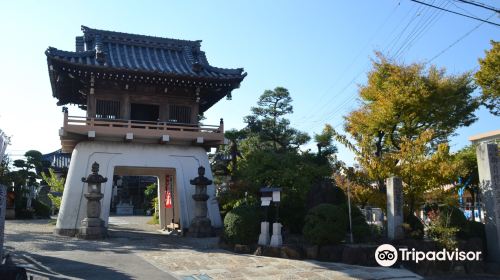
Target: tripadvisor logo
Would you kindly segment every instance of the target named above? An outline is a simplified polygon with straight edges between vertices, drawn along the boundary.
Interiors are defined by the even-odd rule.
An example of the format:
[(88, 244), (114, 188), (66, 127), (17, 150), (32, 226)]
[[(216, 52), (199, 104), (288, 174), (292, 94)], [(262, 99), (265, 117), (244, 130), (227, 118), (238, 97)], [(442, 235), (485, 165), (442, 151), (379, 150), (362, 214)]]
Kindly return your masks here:
[(402, 261), (412, 261), (416, 263), (426, 260), (431, 261), (479, 261), (482, 253), (481, 251), (460, 251), (457, 249), (450, 251), (443, 249), (439, 251), (427, 251), (429, 252), (418, 251), (414, 249), (402, 248), (397, 249), (393, 246), (389, 244), (382, 244), (375, 250), (375, 259), (380, 266), (388, 267), (393, 265), (397, 262), (398, 258)]

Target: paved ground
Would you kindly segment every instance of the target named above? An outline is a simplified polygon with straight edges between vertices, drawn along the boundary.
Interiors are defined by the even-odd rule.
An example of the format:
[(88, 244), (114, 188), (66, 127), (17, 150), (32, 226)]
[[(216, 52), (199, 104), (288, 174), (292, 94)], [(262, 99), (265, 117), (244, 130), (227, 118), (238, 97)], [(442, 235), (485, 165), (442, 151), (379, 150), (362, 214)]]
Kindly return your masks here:
[(6, 248), (13, 252), (14, 259), (24, 265), (34, 279), (201, 279), (205, 280), (212, 279), (421, 279), (420, 277), (406, 270), (399, 269), (352, 266), (343, 264), (312, 261), (303, 261), (235, 254), (216, 248), (217, 239), (196, 239), (160, 234), (155, 226), (145, 224), (149, 217), (111, 217), (110, 222), (110, 237), (102, 241), (88, 241), (52, 235), (53, 227), (48, 220), (6, 221)]

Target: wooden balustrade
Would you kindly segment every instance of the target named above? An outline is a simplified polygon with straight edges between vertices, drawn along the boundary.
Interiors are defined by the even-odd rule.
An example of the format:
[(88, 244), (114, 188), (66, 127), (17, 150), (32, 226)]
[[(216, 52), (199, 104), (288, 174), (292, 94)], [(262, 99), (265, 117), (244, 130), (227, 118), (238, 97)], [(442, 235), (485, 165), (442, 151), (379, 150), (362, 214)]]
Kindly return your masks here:
[(222, 122), (220, 126), (208, 125), (202, 125), (202, 126), (193, 124), (173, 123), (162, 122), (140, 121), (116, 119), (102, 119), (73, 116), (65, 116), (64, 121), (64, 127), (71, 126), (105, 127), (116, 128), (141, 129), (152, 130), (177, 131), (186, 132), (193, 132), (216, 133), (223, 133)]

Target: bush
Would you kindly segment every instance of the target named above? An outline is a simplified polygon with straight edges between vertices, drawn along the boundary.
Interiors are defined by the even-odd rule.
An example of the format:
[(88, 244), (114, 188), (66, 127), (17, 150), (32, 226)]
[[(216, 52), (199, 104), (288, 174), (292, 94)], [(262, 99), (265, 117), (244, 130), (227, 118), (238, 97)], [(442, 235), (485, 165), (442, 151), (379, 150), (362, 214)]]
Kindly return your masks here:
[(371, 233), (370, 228), (363, 215), (363, 217), (357, 217), (352, 219), (352, 229), (353, 237), (355, 242), (362, 242), (367, 240), (371, 237)]
[(347, 203), (347, 198), (343, 190), (335, 185), (335, 182), (329, 179), (323, 179), (319, 180), (312, 185), (307, 195), (306, 203), (309, 210), (321, 204), (330, 204), (339, 205)]
[(463, 212), (459, 209), (457, 207), (445, 205), (446, 206), (443, 206), (439, 207), (439, 217), (440, 223), (444, 226), (454, 227), (459, 228), (459, 229), (464, 227), (466, 222), (467, 221)]
[(485, 226), (483, 223), (474, 221), (466, 221), (465, 225), (464, 226), (459, 233), (459, 237), (463, 239), (478, 238), (479, 238), (485, 242), (486, 238), (485, 230)]
[(256, 242), (260, 233), (260, 228), (261, 212), (259, 207), (245, 206), (236, 207), (227, 213), (224, 219), (224, 235), (227, 241), (234, 244), (243, 244), (248, 245), (252, 244)]
[(424, 226), (420, 219), (413, 214), (409, 214), (405, 216), (404, 223), (403, 227), (405, 236), (406, 238), (419, 239), (423, 239), (424, 233)]
[[(291, 233), (296, 234), (300, 234), (302, 231), (306, 214), (307, 214), (304, 201), (296, 197), (288, 196), (284, 197), (282, 202), (279, 206), (279, 222), (283, 222), (282, 223), (285, 229)], [(274, 216), (270, 217), (268, 218), (274, 218)], [(275, 210), (272, 211), (275, 212)]]
[(306, 240), (315, 245), (332, 245), (341, 242), (345, 237), (348, 225), (348, 219), (345, 210), (342, 206), (336, 206), (329, 204), (320, 204), (309, 211), (306, 217), (303, 229), (303, 233)]
[(456, 235), (459, 230), (458, 228), (454, 227), (445, 226), (438, 221), (438, 222), (431, 223), (429, 227), (427, 232), (429, 237), (448, 250), (454, 250), (457, 246), (458, 243), (456, 239)]
[(154, 210), (153, 214), (151, 218), (147, 223), (150, 224), (159, 224), (159, 215), (158, 202), (158, 198), (157, 196), (152, 199), (151, 206), (152, 206)]
[[(355, 242), (361, 242), (366, 241), (369, 236), (370, 238), (370, 228), (367, 222), (366, 223), (366, 218), (361, 211), (356, 205), (351, 204), (351, 209), (352, 229), (353, 237)], [(347, 218), (348, 219), (349, 211), (348, 204), (346, 203), (341, 205), (341, 206), (344, 211)], [(346, 229), (349, 233), (350, 230), (349, 225), (349, 220), (348, 220)]]
[(32, 202), (32, 206), (34, 209), (34, 214), (40, 217), (45, 218), (50, 218), (51, 212), (51, 207), (41, 202), (36, 199), (33, 199)]

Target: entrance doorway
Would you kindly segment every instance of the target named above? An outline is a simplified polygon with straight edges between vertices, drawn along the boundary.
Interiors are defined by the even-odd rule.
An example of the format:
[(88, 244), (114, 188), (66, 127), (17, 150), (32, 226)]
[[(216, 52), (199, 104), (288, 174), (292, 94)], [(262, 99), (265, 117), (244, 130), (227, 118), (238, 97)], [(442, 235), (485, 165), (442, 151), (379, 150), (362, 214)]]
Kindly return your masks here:
[[(124, 214), (135, 215), (142, 215), (151, 214), (151, 209), (155, 209), (151, 204), (150, 197), (147, 196), (146, 190), (152, 189), (156, 190), (158, 185), (158, 178), (154, 176), (121, 176), (115, 175), (113, 178), (113, 191), (111, 199), (110, 213), (120, 215)], [(124, 205), (128, 205), (130, 207), (124, 207)]]
[(148, 121), (157, 122), (159, 119), (159, 105), (143, 104), (135, 103), (131, 103), (131, 120), (142, 121)]
[[(147, 214), (151, 215), (152, 220), (158, 220), (160, 229), (177, 229), (182, 232), (181, 224), (180, 203), (178, 188), (176, 181), (176, 170), (173, 168), (157, 168), (116, 166), (114, 170), (113, 179), (113, 189), (110, 212), (119, 215), (136, 215)], [(144, 191), (152, 186), (156, 186), (156, 194), (148, 198)], [(151, 200), (156, 196), (156, 204)], [(153, 215), (156, 215), (157, 219), (153, 219)]]

